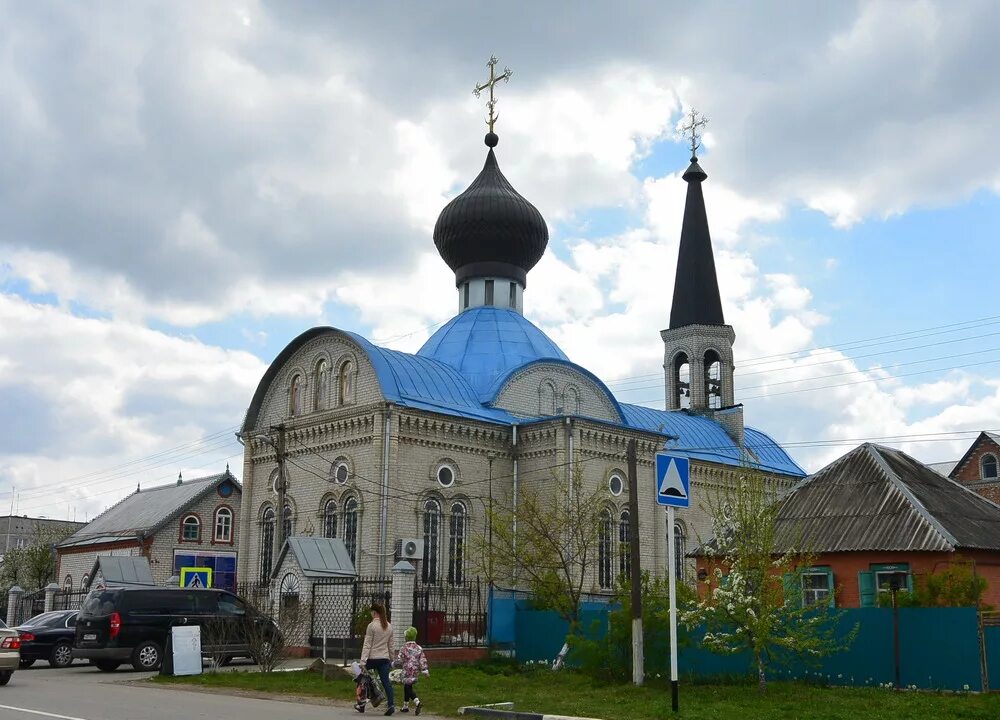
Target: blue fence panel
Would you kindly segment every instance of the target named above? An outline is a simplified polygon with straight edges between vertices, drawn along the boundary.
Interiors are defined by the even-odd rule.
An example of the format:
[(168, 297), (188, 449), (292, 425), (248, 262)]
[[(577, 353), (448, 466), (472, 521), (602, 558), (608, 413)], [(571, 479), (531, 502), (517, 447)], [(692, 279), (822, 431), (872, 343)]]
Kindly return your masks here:
[(966, 687), (977, 691), (982, 690), (977, 611), (973, 608), (904, 608), (899, 610), (901, 669), (901, 682), (903, 686), (915, 685), (920, 688), (928, 688), (960, 690)]
[(886, 683), (893, 683), (895, 678), (892, 610), (883, 608), (844, 609), (837, 622), (837, 637), (846, 638), (857, 625), (858, 631), (854, 641), (847, 650), (823, 658), (818, 669), (802, 664), (796, 670), (802, 673), (801, 677), (819, 679), (830, 684), (861, 686), (875, 686)]
[(984, 629), (984, 640), (988, 674), (990, 689), (995, 690), (1000, 690), (1000, 626), (986, 626)]
[(488, 608), (488, 641), (490, 645), (508, 645), (516, 642), (516, 600), (512, 593), (495, 590), (491, 590)]
[[(528, 600), (515, 600), (516, 610), (515, 617), (516, 635), (515, 658), (521, 662), (534, 662), (554, 659), (562, 647), (568, 631), (568, 623), (554, 611), (540, 611), (531, 609)], [(607, 631), (609, 605), (602, 603), (585, 602), (581, 604), (581, 631), (585, 636), (600, 638), (606, 635)]]

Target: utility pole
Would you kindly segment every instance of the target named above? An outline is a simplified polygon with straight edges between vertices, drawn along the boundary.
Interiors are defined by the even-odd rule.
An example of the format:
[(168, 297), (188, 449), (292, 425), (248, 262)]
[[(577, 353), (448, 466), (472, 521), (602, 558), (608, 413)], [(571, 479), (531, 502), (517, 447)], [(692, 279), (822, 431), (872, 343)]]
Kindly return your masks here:
[(274, 444), (278, 469), (277, 486), (277, 507), (274, 539), (275, 545), (272, 558), (277, 559), (285, 542), (285, 512), (287, 485), (287, 476), (285, 466), (286, 445), (285, 440), (285, 424), (280, 424), (276, 426), (277, 434), (277, 440)]
[(492, 590), (494, 580), (493, 569), (493, 483), (493, 466), (494, 454), (488, 451), (487, 457), (489, 466), (489, 481), (488, 490), (489, 494), (488, 505), (488, 542), (489, 546), (488, 565), (489, 583)]
[(644, 658), (640, 560), (639, 541), (639, 510), (637, 480), (636, 439), (630, 439), (627, 448), (627, 457), (629, 492), (629, 531), (632, 628), (633, 683), (637, 686), (642, 685), (644, 677)]

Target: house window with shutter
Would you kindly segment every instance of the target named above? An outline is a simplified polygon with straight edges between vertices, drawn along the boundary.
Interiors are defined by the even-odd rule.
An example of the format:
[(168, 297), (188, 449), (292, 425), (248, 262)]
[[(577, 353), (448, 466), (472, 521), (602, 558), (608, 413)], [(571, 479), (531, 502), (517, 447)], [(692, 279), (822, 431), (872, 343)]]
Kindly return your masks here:
[[(890, 596), (894, 589), (903, 591), (912, 592), (913, 586), (912, 574), (908, 563), (895, 563), (891, 564), (872, 564), (869, 571), (859, 571), (859, 595), (861, 607), (877, 607), (880, 603), (880, 598)], [(889, 604), (889, 599), (884, 599), (882, 603)]]

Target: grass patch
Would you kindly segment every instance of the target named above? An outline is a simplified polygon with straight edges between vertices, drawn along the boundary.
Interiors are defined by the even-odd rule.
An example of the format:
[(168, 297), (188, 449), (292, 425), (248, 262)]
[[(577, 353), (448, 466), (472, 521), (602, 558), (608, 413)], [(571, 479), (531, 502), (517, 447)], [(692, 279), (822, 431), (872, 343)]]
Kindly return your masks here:
[[(679, 717), (694, 720), (722, 720), (726, 718), (745, 718), (749, 720), (898, 720), (902, 718), (933, 718), (937, 720), (966, 720), (1000, 717), (1000, 694), (990, 695), (908, 692), (868, 688), (828, 688), (804, 683), (775, 682), (763, 698), (751, 684), (701, 685), (681, 685), (681, 713), (671, 714), (669, 684), (659, 681), (638, 689), (624, 684), (602, 682), (577, 672), (518, 668), (503, 664), (488, 663), (476, 666), (431, 668), (431, 677), (420, 680), (418, 691), (428, 713), (455, 717), (459, 706), (512, 700), (519, 710), (620, 720)], [(337, 699), (348, 703), (353, 697), (354, 682), (348, 677), (326, 680), (311, 672), (272, 673), (222, 672), (183, 678), (156, 678), (156, 682), (178, 683)]]

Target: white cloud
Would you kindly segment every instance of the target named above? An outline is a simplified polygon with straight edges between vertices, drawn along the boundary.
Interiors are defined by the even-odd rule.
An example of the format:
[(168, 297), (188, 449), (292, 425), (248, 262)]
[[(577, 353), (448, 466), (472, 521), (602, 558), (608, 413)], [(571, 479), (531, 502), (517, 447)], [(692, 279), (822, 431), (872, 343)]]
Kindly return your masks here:
[[(266, 366), (248, 353), (211, 347), (190, 339), (174, 338), (128, 322), (78, 318), (56, 307), (31, 304), (7, 294), (0, 294), (0, 394), (5, 398), (0, 447), (0, 485), (19, 489), (22, 512), (62, 514), (68, 504), (90, 515), (140, 482), (147, 486), (173, 478), (179, 470), (221, 472), (228, 457), (241, 454), (233, 433)], [(156, 454), (161, 458), (123, 468), (126, 462)], [(213, 441), (191, 444), (212, 433), (218, 433)], [(184, 451), (164, 452), (184, 444)], [(234, 463), (233, 470), (238, 476), (241, 464)]]

